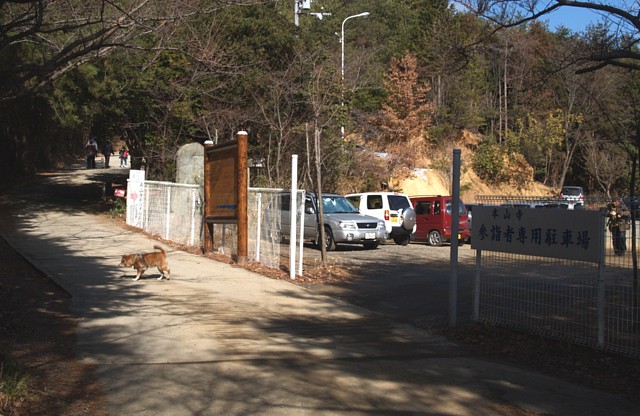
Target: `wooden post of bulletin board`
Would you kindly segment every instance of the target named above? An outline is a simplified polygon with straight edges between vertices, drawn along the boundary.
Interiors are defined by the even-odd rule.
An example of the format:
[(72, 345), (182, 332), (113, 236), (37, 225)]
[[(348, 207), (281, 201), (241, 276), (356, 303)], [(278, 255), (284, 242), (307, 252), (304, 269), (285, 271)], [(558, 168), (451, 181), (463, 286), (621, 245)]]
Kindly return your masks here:
[(236, 224), (238, 229), (237, 236), (237, 262), (243, 264), (247, 262), (248, 232), (247, 205), (248, 186), (247, 179), (247, 162), (248, 136), (246, 132), (240, 131), (237, 135), (237, 140), (205, 148), (205, 162), (204, 166), (205, 176), (204, 190), (205, 196), (204, 222), (205, 232), (205, 252), (211, 252), (214, 246), (213, 235), (213, 224)]

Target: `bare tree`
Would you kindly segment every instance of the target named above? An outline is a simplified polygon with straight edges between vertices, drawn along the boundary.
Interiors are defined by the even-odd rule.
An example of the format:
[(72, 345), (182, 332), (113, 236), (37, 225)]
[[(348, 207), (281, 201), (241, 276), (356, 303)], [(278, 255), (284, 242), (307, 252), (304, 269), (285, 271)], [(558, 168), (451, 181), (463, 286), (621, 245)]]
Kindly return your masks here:
[[(72, 0), (47, 1), (41, 0), (5, 0), (0, 3), (0, 55), (15, 65), (3, 65), (0, 71), (0, 101), (8, 101), (25, 94), (39, 89), (82, 64), (105, 56), (120, 47), (153, 49), (163, 47), (170, 37), (162, 34), (170, 34), (174, 25), (193, 15), (213, 12), (230, 4), (250, 4), (260, 0), (224, 0), (218, 1), (194, 0), (168, 1), (135, 0), (127, 2), (117, 2), (110, 0), (91, 2)], [(151, 44), (134, 41), (144, 37), (148, 43), (151, 34), (159, 34)]]
[(600, 16), (600, 24), (589, 32), (586, 40), (591, 47), (578, 49), (579, 54), (573, 56), (572, 62), (578, 65), (578, 73), (590, 72), (609, 65), (636, 70), (640, 69), (640, 54), (637, 49), (637, 45), (640, 40), (640, 16), (636, 5), (623, 2), (555, 0), (516, 0), (512, 1), (496, 0), (460, 0), (459, 3), (463, 4), (470, 12), (494, 22), (496, 30), (522, 25), (544, 17), (562, 7), (590, 10)]
[[(341, 110), (339, 105), (340, 99), (339, 91), (334, 87), (339, 85), (333, 63), (318, 55), (313, 55), (309, 60), (311, 69), (306, 87), (306, 91), (311, 121), (313, 141), (312, 145), (313, 157), (306, 157), (309, 161), (313, 160), (313, 169), (309, 166), (309, 171), (315, 171), (315, 176), (311, 175), (318, 203), (319, 245), (321, 249), (321, 263), (326, 266), (327, 256), (326, 251), (327, 231), (324, 227), (322, 196), (323, 184), (323, 164), (326, 159), (331, 159), (332, 154), (344, 150), (341, 146), (334, 150), (331, 145), (331, 138), (327, 139), (327, 132), (331, 130), (337, 120)], [(335, 136), (338, 137), (334, 128)]]
[(626, 174), (627, 170), (621, 165), (626, 160), (626, 156), (619, 146), (611, 142), (607, 143), (590, 136), (582, 146), (582, 159), (587, 170), (593, 177), (601, 189), (607, 196), (611, 196), (611, 191), (614, 184)]
[(262, 117), (263, 122), (268, 129), (267, 148), (267, 169), (269, 173), (269, 184), (282, 186), (282, 175), (280, 171), (283, 159), (291, 145), (295, 136), (294, 124), (299, 121), (298, 108), (304, 105), (297, 99), (299, 90), (296, 82), (298, 65), (290, 64), (284, 71), (270, 75), (265, 83), (264, 90), (260, 94), (253, 90), (251, 92)]

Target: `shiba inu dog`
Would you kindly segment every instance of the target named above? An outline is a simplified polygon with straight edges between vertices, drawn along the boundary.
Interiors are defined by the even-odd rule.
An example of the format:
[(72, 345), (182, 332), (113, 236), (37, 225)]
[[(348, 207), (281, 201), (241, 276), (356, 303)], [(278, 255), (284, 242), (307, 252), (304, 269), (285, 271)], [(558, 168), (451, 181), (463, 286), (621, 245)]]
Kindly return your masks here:
[(166, 252), (164, 248), (158, 245), (154, 245), (154, 248), (159, 251), (148, 253), (141, 253), (127, 254), (123, 255), (120, 263), (117, 267), (123, 267), (127, 268), (132, 267), (137, 270), (136, 277), (132, 280), (136, 281), (139, 280), (142, 275), (149, 267), (156, 266), (161, 274), (158, 280), (162, 280), (163, 276), (170, 280), (170, 270), (168, 266)]

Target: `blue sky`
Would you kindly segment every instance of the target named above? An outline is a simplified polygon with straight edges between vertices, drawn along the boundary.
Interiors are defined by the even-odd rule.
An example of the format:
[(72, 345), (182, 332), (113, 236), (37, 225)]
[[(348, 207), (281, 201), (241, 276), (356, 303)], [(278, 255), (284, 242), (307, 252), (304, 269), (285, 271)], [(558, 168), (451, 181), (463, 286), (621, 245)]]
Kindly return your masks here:
[(561, 25), (570, 29), (575, 32), (584, 30), (591, 23), (597, 23), (600, 16), (592, 11), (569, 7), (563, 7), (553, 13), (546, 16), (540, 20), (549, 22), (549, 30), (554, 31)]
[[(561, 25), (575, 32), (579, 32), (585, 30), (590, 23), (598, 23), (601, 19), (599, 14), (593, 11), (574, 7), (561, 7), (553, 13), (544, 16), (539, 20), (548, 22), (548, 26), (551, 31), (555, 31)], [(631, 8), (627, 6), (626, 0), (597, 0), (601, 3), (608, 3), (632, 11), (637, 10), (639, 6), (635, 5)], [(466, 11), (466, 9), (454, 0), (450, 0), (454, 5), (455, 8), (462, 11)]]

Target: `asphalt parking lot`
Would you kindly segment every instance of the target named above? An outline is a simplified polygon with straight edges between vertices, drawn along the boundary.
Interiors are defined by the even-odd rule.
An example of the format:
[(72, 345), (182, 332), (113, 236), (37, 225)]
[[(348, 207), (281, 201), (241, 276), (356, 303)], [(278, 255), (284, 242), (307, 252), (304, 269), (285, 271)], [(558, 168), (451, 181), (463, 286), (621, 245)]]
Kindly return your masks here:
[[(358, 245), (339, 245), (337, 250), (328, 253), (329, 263), (346, 268), (353, 277), (349, 282), (327, 284), (309, 283), (305, 285), (317, 292), (348, 301), (393, 318), (422, 328), (446, 325), (449, 318), (449, 284), (451, 275), (450, 258), (450, 246), (446, 244), (440, 247), (432, 247), (422, 243), (412, 243), (406, 246), (398, 246), (391, 241), (373, 250), (366, 250)], [(475, 252), (468, 243), (458, 248), (459, 267), (458, 271), (457, 322), (470, 321), (472, 309), (472, 294), (475, 259)], [(305, 265), (320, 258), (320, 251), (307, 244), (304, 249)]]

